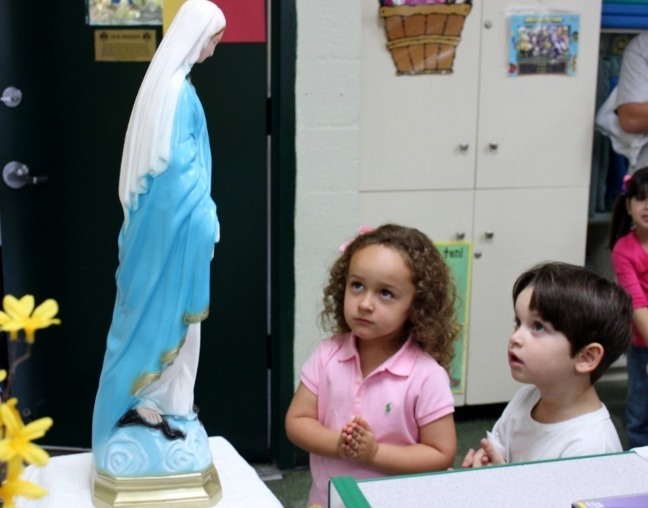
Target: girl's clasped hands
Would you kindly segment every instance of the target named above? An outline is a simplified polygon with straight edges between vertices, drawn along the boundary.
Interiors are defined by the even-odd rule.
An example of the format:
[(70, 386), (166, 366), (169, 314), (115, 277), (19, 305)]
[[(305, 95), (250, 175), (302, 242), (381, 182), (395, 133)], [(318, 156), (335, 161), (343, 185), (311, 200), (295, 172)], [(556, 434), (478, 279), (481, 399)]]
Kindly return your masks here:
[(370, 464), (377, 453), (379, 444), (369, 424), (361, 416), (356, 416), (342, 428), (338, 447), (340, 457), (365, 464)]

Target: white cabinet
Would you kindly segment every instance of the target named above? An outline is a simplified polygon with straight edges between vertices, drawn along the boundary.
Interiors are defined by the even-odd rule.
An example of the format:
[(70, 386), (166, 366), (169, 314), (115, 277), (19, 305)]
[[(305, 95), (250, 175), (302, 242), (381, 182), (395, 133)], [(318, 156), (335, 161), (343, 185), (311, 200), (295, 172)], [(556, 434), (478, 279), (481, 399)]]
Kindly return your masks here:
[(456, 397), (457, 404), (480, 404), (508, 401), (518, 386), (511, 378), (506, 355), (507, 340), (513, 326), (512, 285), (518, 274), (539, 261), (558, 260), (579, 264), (584, 262), (601, 0), (559, 0), (540, 2), (541, 5), (580, 13), (578, 68), (576, 76), (536, 75), (509, 77), (507, 73), (507, 6), (537, 6), (539, 2), (492, 0), (475, 2), (465, 24), (452, 75), (396, 76), (390, 55), (385, 48), (384, 31), (372, 2), (363, 2), (363, 89), (360, 125), (360, 223), (376, 225), (390, 221), (419, 227), (437, 241), (455, 240), (460, 236), (474, 244), (465, 394)]
[(466, 20), (454, 65), (454, 74), (447, 75), (396, 76), (391, 56), (386, 47), (386, 37), (383, 22), (378, 13), (378, 2), (362, 1), (363, 36), (360, 129), (360, 191), (376, 190), (461, 189), (472, 188), (474, 184), (478, 103), (480, 42), (479, 38), (481, 1), (476, 2)]

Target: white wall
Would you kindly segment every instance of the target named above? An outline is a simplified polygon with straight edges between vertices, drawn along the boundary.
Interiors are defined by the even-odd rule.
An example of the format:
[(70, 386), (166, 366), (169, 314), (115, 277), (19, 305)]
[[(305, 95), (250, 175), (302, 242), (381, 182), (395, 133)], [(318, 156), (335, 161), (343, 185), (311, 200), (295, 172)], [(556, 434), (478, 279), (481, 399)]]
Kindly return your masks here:
[(361, 41), (361, 2), (344, 2), (340, 0), (318, 1), (297, 1), (296, 138), (297, 168), (295, 226), (295, 379), (297, 384), (301, 367), (314, 347), (326, 334), (318, 328), (318, 315), (321, 309), (322, 291), (330, 265), (337, 256), (339, 244), (356, 233), (358, 225), (358, 196), (359, 112)]
[[(534, 6), (538, 3), (581, 13), (581, 29), (578, 78), (548, 76), (531, 81), (533, 85), (563, 81), (573, 93), (582, 83), (582, 92), (574, 103), (572, 96), (560, 91), (562, 99), (586, 109), (593, 108), (600, 11), (600, 0), (490, 0), (476, 3), (466, 20), (452, 75), (395, 76), (377, 0), (297, 1), (296, 152), (297, 153), (295, 252), (295, 382), (297, 383), (301, 367), (317, 342), (327, 334), (317, 328), (323, 290), (329, 266), (339, 253), (338, 244), (356, 234), (369, 215), (362, 203), (372, 199), (371, 216), (388, 215), (384, 202), (375, 192), (395, 190), (390, 185), (396, 181), (409, 191), (421, 188), (473, 192), (480, 86), (491, 95), (483, 103), (497, 110), (498, 104), (510, 104), (503, 85), (524, 85), (524, 78), (509, 82), (507, 76), (506, 24), (503, 22), (509, 4)], [(588, 186), (592, 127), (581, 120), (594, 116), (587, 114), (573, 114), (577, 128), (567, 130), (577, 159), (571, 166), (576, 179), (564, 175), (561, 185)], [(461, 230), (470, 238), (472, 234), (470, 222), (458, 227), (450, 220), (465, 214), (448, 213), (428, 231), (436, 239), (451, 240)], [(535, 99), (547, 94), (527, 91), (532, 98), (525, 105), (543, 111), (544, 106)], [(495, 29), (483, 39), (482, 11)], [(508, 152), (522, 157), (547, 143)], [(441, 180), (438, 170), (430, 182), (430, 167), (442, 168), (451, 176)], [(512, 173), (519, 178), (522, 174), (532, 177), (545, 174), (545, 170)], [(514, 186), (508, 180), (503, 187), (530, 185), (525, 175)], [(440, 134), (448, 134), (456, 143), (439, 144)], [(459, 142), (472, 139), (469, 151), (459, 151)], [(400, 169), (408, 167), (409, 181), (401, 182)], [(484, 39), (501, 49), (484, 51)], [(523, 261), (526, 267), (540, 260), (531, 257)], [(509, 161), (506, 165), (512, 172), (520, 166)], [(502, 323), (509, 319), (507, 299)], [(563, 256), (560, 250), (545, 259)], [(550, 108), (561, 102), (549, 100)], [(479, 73), (481, 65), (489, 72)], [(486, 83), (483, 78), (496, 76)]]

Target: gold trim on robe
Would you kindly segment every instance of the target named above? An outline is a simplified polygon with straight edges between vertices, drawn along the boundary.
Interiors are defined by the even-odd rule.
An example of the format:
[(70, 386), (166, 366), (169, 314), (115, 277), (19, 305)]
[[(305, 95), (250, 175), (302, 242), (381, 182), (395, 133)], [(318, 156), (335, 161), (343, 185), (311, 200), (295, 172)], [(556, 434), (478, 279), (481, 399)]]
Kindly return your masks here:
[(189, 326), (187, 325), (198, 323), (204, 320), (208, 317), (209, 313), (209, 308), (207, 307), (202, 311), (198, 313), (193, 314), (185, 312), (183, 316), (183, 324)]
[[(133, 384), (131, 390), (131, 394), (134, 395), (144, 388), (158, 380), (161, 376), (161, 370), (140, 375)], [(179, 345), (177, 347), (163, 353), (160, 358), (162, 365), (166, 367), (173, 363), (179, 354), (181, 349), (185, 343), (186, 339), (186, 335), (184, 335), (181, 340)]]

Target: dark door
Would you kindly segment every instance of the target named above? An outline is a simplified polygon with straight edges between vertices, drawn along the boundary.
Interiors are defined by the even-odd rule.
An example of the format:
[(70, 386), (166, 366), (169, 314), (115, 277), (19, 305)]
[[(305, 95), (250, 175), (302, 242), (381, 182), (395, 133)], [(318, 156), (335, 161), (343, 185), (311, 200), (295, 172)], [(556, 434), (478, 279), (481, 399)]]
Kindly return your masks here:
[[(90, 447), (92, 409), (115, 295), (114, 273), (117, 267), (117, 237), (122, 217), (117, 191), (122, 144), (130, 111), (147, 63), (102, 63), (94, 61), (94, 27), (86, 26), (83, 0), (60, 2), (44, 15), (29, 2), (0, 1), (0, 92), (9, 85), (22, 89), (23, 101), (17, 108), (0, 107), (0, 168), (13, 159), (25, 163), (35, 175), (48, 175), (48, 182), (12, 190), (0, 181), (0, 213), (4, 291), (15, 295), (34, 294), (38, 303), (49, 296), (59, 301), (62, 325), (38, 332), (33, 353), (16, 388), (20, 407), (29, 410), (34, 417), (52, 416), (54, 425), (40, 443), (68, 447)], [(195, 398), (208, 434), (225, 436), (247, 460), (265, 460), (269, 457), (268, 430), (268, 237), (269, 233), (266, 132), (266, 43), (231, 44), (221, 44), (211, 59), (193, 69), (192, 78), (205, 108), (212, 143), (213, 191), (221, 224), (221, 242), (217, 245), (212, 266), (212, 299), (209, 318), (203, 323), (203, 340)]]

